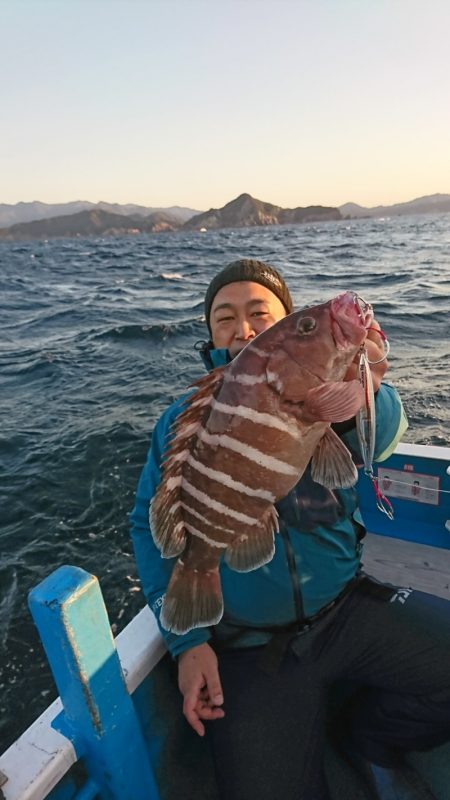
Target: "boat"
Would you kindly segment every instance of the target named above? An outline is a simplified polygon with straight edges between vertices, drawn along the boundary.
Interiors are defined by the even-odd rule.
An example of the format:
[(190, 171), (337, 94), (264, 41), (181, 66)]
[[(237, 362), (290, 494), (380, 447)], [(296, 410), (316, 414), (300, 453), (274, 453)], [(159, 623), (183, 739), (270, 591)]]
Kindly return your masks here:
[[(29, 608), (37, 625), (60, 695), (0, 758), (0, 800), (107, 800), (218, 800), (212, 767), (203, 741), (190, 729), (181, 714), (181, 704), (174, 673), (175, 667), (167, 652), (150, 608), (145, 607), (114, 640), (97, 579), (76, 566), (61, 566), (30, 592)], [(377, 509), (371, 481), (362, 473), (358, 483), (361, 511), (367, 530), (363, 560), (364, 570), (378, 578), (406, 587), (402, 591), (408, 593), (411, 587), (450, 599), (450, 447), (400, 443), (388, 459), (376, 467), (375, 477), (384, 495), (391, 501), (395, 512), (392, 520)], [(411, 753), (409, 759), (438, 800), (450, 800), (450, 743), (425, 753)], [(365, 800), (367, 793), (349, 764), (342, 762), (330, 743), (325, 754), (326, 769), (333, 800)]]

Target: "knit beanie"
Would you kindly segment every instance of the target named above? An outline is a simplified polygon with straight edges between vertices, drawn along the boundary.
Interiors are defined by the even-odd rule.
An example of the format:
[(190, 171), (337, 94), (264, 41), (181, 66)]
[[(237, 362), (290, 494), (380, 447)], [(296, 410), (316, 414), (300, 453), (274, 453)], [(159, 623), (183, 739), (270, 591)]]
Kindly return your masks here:
[(205, 315), (207, 324), (210, 331), (210, 314), (213, 301), (219, 290), (230, 283), (244, 281), (257, 283), (269, 289), (282, 303), (288, 314), (293, 311), (293, 304), (291, 296), (285, 281), (277, 270), (271, 266), (261, 261), (249, 259), (242, 259), (233, 262), (224, 267), (213, 279), (209, 285), (205, 297)]

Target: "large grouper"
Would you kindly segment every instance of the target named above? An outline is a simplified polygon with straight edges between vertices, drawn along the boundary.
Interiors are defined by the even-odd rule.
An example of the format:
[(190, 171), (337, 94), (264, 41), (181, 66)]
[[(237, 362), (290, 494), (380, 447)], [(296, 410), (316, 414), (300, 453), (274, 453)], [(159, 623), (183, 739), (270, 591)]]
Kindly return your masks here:
[(150, 524), (154, 540), (164, 559), (178, 556), (163, 602), (160, 619), (163, 627), (180, 635), (196, 627), (214, 625), (222, 618), (223, 606), (219, 567), (222, 556), (229, 568), (246, 573), (270, 562), (274, 553), (274, 535), (278, 530), (276, 502), (288, 494), (310, 463), (313, 480), (329, 488), (348, 487), (356, 483), (358, 473), (349, 451), (329, 425), (353, 418), (365, 401), (359, 380), (343, 381), (349, 367), (362, 346), (372, 319), (371, 307), (362, 305), (354, 292), (346, 292), (325, 303), (293, 312), (253, 339), (227, 366), (216, 369), (196, 383), (184, 411), (177, 417), (163, 462), (162, 478), (150, 507)]

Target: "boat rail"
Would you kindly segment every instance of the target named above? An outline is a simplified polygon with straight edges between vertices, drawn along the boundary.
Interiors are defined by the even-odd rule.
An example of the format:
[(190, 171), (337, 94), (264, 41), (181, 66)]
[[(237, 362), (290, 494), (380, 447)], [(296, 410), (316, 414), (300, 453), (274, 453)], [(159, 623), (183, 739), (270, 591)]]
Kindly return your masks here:
[[(54, 727), (63, 712), (63, 704), (59, 696), (14, 743), (0, 757), (0, 771), (6, 779), (2, 787), (0, 783), (0, 800), (42, 800), (47, 797), (77, 761), (79, 756), (72, 740)], [(131, 696), (167, 651), (153, 615), (148, 607), (144, 607), (116, 638), (117, 651), (127, 690)], [(87, 800), (85, 791), (82, 796)], [(152, 799), (147, 794), (147, 800)]]

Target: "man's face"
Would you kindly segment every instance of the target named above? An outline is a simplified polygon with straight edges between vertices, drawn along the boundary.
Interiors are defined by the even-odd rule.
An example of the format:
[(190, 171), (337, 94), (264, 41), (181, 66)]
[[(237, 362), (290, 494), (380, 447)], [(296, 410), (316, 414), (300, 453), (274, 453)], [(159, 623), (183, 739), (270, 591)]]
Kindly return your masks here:
[(235, 282), (222, 287), (214, 297), (210, 315), (210, 324), (212, 335), (212, 340), (215, 348), (227, 348), (233, 358), (253, 338), (286, 316), (286, 310), (278, 297), (265, 287), (253, 282)]

